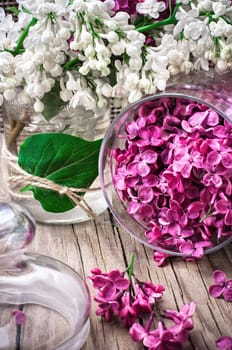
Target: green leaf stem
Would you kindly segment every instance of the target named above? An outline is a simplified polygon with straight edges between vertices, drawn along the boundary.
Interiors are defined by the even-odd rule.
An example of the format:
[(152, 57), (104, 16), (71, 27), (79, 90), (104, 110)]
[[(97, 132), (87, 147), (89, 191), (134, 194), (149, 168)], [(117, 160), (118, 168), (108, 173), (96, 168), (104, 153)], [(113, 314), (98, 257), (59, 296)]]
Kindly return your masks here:
[(137, 27), (136, 30), (141, 33), (156, 29), (162, 27), (167, 26), (165, 25), (176, 24), (177, 22), (177, 21), (175, 17), (178, 9), (180, 5), (180, 3), (177, 3), (173, 11), (172, 11), (170, 7), (170, 16), (167, 18), (163, 20), (155, 22), (152, 22), (152, 23)]
[(12, 6), (13, 7), (9, 7), (8, 6), (7, 11), (12, 13), (16, 15), (17, 17), (20, 12), (16, 7)]
[[(33, 135), (27, 138), (21, 146), (18, 158), (18, 163), (20, 167), (24, 169), (27, 173), (52, 181), (56, 184), (77, 189), (84, 188), (88, 188), (94, 181), (98, 174), (98, 158), (101, 142), (101, 140), (93, 141), (88, 141), (71, 135), (59, 133), (40, 133), (42, 134)], [(53, 190), (42, 188), (38, 186), (33, 186), (25, 184), (22, 191), (31, 190), (35, 198), (40, 201), (41, 205), (46, 211), (53, 212), (64, 212), (76, 206), (71, 199), (65, 194), (61, 194)], [(80, 191), (79, 196), (85, 194)]]
[(16, 56), (23, 47), (23, 43), (29, 32), (30, 28), (30, 27), (34, 26), (37, 22), (38, 21), (37, 19), (33, 17), (32, 19), (27, 26), (23, 31), (19, 38), (17, 42), (17, 44), (13, 52), (14, 55)]
[(134, 273), (134, 263), (135, 255), (134, 252), (131, 256), (130, 261), (128, 268), (128, 277), (131, 282), (132, 277)]

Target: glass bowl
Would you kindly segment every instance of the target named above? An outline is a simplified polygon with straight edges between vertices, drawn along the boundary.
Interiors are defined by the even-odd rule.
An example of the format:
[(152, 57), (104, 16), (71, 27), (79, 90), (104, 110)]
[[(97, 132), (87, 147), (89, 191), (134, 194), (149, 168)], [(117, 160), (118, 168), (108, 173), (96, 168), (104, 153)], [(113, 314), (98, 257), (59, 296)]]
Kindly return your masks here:
[[(205, 158), (209, 152), (214, 151), (214, 144), (219, 132), (213, 131), (217, 125), (215, 121), (211, 120), (216, 114), (220, 117), (218, 124), (226, 130), (230, 127), (232, 119), (232, 103), (231, 94), (227, 87), (232, 80), (232, 74), (222, 75), (209, 74), (197, 74), (186, 77), (178, 77), (178, 81), (171, 82), (164, 92), (149, 96), (125, 108), (108, 129), (103, 140), (99, 158), (99, 171), (101, 184), (105, 199), (111, 212), (122, 228), (139, 241), (149, 247), (165, 254), (186, 257), (201, 257), (205, 254), (213, 252), (229, 244), (232, 240), (232, 226), (229, 219), (225, 219), (225, 210), (218, 211), (218, 201), (224, 198), (220, 193), (225, 191), (224, 175), (231, 185), (232, 173), (232, 166), (228, 165), (228, 169), (219, 172), (220, 164), (213, 165), (213, 161), (207, 169), (208, 173), (221, 173), (222, 185), (212, 185), (212, 181), (207, 185), (203, 180), (206, 170), (202, 169), (202, 178), (198, 177), (199, 170), (194, 163), (189, 173), (189, 178), (181, 169), (173, 171), (172, 161), (167, 162), (168, 147), (172, 148), (176, 158), (185, 163), (184, 157), (179, 150), (183, 145), (172, 145), (173, 139), (167, 137), (167, 132), (174, 134), (181, 131), (183, 138), (190, 136), (198, 142), (196, 134), (201, 129), (199, 138), (204, 140), (210, 138), (208, 150), (203, 151)], [(190, 117), (195, 113), (200, 111), (200, 107), (208, 115), (213, 116), (198, 125), (199, 130), (194, 129), (197, 119), (189, 121)], [(161, 118), (165, 126), (164, 133), (166, 138), (164, 144), (160, 144), (153, 127), (161, 126)], [(147, 150), (157, 153), (157, 160), (150, 158), (144, 168), (142, 166), (144, 154)], [(168, 179), (161, 190), (161, 176), (167, 173), (172, 168), (172, 180)], [(232, 191), (228, 186), (226, 197), (229, 211), (232, 206)], [(188, 111), (185, 117), (174, 109), (183, 104)], [(198, 216), (194, 219), (195, 202), (200, 201), (201, 195), (201, 209), (198, 209)], [(173, 213), (173, 200), (178, 202), (178, 207), (181, 214)], [(168, 114), (171, 111), (179, 121), (168, 121)], [(153, 140), (145, 134), (149, 128), (153, 130)], [(176, 184), (178, 180), (184, 187), (179, 191)], [(171, 227), (175, 220), (176, 228), (175, 235)], [(192, 139), (192, 147), (188, 146), (189, 152), (193, 152), (194, 143)], [(221, 136), (220, 146), (225, 141), (225, 137)], [(228, 140), (232, 139), (232, 130), (228, 134)], [(143, 113), (150, 119), (144, 122)], [(194, 105), (193, 112), (189, 111), (190, 105)], [(195, 194), (185, 194), (191, 192), (194, 186)], [(184, 118), (186, 120), (184, 130), (182, 126)], [(144, 142), (145, 137), (149, 138), (149, 143)], [(208, 194), (214, 191), (214, 198)], [(146, 174), (152, 175), (147, 181)], [(204, 212), (207, 207), (209, 212)], [(162, 112), (158, 111), (162, 106)], [(161, 153), (167, 155), (161, 157)], [(174, 131), (177, 126), (178, 132)], [(159, 187), (157, 191), (157, 180)], [(155, 229), (159, 231), (156, 235)], [(186, 225), (186, 215), (188, 222)], [(209, 198), (211, 202), (207, 203)]]

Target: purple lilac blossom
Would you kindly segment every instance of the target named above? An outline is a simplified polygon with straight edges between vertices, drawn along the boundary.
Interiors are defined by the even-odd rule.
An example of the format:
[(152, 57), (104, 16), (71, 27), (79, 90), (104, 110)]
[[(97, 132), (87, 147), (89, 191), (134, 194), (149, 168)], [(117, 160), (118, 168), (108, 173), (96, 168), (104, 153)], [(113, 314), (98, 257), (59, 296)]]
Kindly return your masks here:
[(137, 280), (134, 286), (135, 294), (132, 296), (130, 292), (131, 284), (130, 280), (124, 277), (125, 274), (116, 269), (113, 270), (108, 273), (103, 273), (98, 267), (91, 270), (92, 274), (89, 278), (92, 282), (93, 286), (97, 292), (97, 293), (94, 299), (98, 304), (98, 308), (95, 314), (102, 316), (108, 321), (110, 321), (114, 315), (117, 315), (125, 326), (131, 326), (135, 321), (139, 317), (143, 314), (152, 312), (153, 305), (162, 298), (164, 290), (165, 290), (163, 286), (159, 284), (154, 284), (151, 282), (141, 282)]
[[(113, 10), (114, 13), (121, 12), (127, 12), (131, 17), (138, 15), (137, 11), (136, 10), (136, 6), (139, 2), (140, 3), (144, 2), (144, 0), (114, 0), (114, 5), (115, 3)], [(166, 9), (159, 15), (159, 20), (163, 19), (168, 17), (170, 13), (169, 5), (169, 1), (167, 0), (162, 0), (165, 4)], [(172, 0), (171, 3), (172, 8), (174, 8), (176, 3), (177, 2)], [(103, 2), (106, 0), (102, 0)]]
[(164, 253), (157, 251), (155, 251), (154, 254), (153, 259), (157, 264), (158, 267), (162, 267), (164, 264), (166, 260), (170, 255), (168, 255)]
[(216, 345), (219, 349), (224, 350), (232, 350), (232, 338), (228, 336), (224, 336), (220, 337), (216, 342)]
[[(187, 256), (198, 258), (202, 257), (206, 249), (218, 244), (222, 240), (232, 235), (232, 126), (214, 111), (204, 104), (179, 98), (164, 98), (147, 102), (140, 106), (136, 115), (125, 123), (125, 134), (118, 136), (126, 139), (124, 147), (120, 149), (112, 149), (112, 155), (116, 162), (115, 171), (113, 177), (114, 186), (122, 201), (126, 204), (127, 210), (135, 219), (145, 224), (147, 228), (145, 235), (149, 243), (154, 244), (171, 251), (178, 251)], [(162, 264), (166, 257), (154, 258)]]
[(213, 278), (215, 282), (215, 284), (211, 285), (209, 288), (209, 294), (213, 297), (217, 298), (222, 297), (227, 301), (232, 302), (232, 279), (228, 280), (226, 275), (223, 271), (219, 270), (215, 270), (213, 273)]
[(25, 323), (26, 319), (26, 316), (24, 312), (17, 309), (13, 309), (15, 310), (12, 310), (12, 314), (15, 318), (15, 321), (17, 325), (21, 325)]
[(195, 311), (196, 306), (194, 302), (190, 302), (192, 303), (184, 305), (180, 312), (173, 310), (166, 310), (166, 317), (172, 320), (173, 323), (168, 329), (163, 321), (159, 321), (157, 329), (153, 330), (150, 330), (154, 316), (152, 313), (145, 327), (138, 323), (134, 323), (131, 328), (129, 332), (133, 340), (137, 342), (141, 342), (150, 350), (160, 350), (164, 349), (177, 350), (181, 350), (183, 344), (187, 341), (188, 337), (188, 332), (193, 329), (193, 324), (192, 317)]
[(135, 342), (141, 342), (142, 340), (143, 345), (149, 350), (160, 350), (164, 349), (177, 350), (181, 350), (182, 348), (182, 344), (178, 341), (175, 340), (173, 335), (171, 331), (169, 329), (165, 329), (163, 324), (162, 322), (158, 322), (158, 326), (156, 330), (149, 331), (141, 325), (138, 323), (134, 323), (129, 332), (132, 338)]
[(115, 4), (114, 11), (116, 12), (123, 11), (127, 12), (131, 15), (136, 14), (136, 5), (138, 1), (132, 0), (114, 0)]
[[(103, 273), (98, 267), (91, 270), (92, 274), (90, 278), (96, 291), (96, 295), (94, 299), (98, 304), (96, 314), (103, 317), (107, 321), (111, 321), (114, 316), (117, 316), (121, 321), (124, 327), (127, 327), (132, 338), (136, 342), (141, 342), (150, 350), (162, 350), (166, 349), (173, 350), (181, 350), (183, 345), (188, 339), (188, 332), (193, 329), (193, 323), (192, 319), (196, 306), (194, 302), (184, 305), (179, 311), (175, 310), (165, 310), (156, 314), (154, 305), (162, 299), (165, 289), (162, 285), (149, 282), (138, 281), (133, 272), (130, 280), (125, 278), (123, 273), (115, 269), (107, 273)], [(158, 325), (156, 329), (151, 330), (155, 318), (158, 318)], [(169, 326), (165, 325), (167, 319)], [(145, 328), (142, 324), (146, 323)]]

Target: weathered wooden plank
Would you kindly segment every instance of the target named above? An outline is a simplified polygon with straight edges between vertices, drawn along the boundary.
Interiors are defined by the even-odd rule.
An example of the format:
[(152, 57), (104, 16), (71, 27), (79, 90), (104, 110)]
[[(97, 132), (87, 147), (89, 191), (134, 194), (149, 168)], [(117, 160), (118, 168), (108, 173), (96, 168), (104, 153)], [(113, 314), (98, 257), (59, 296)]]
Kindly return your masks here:
[[(112, 231), (105, 223), (100, 232), (102, 236), (97, 239), (93, 234), (86, 232), (92, 243), (93, 256), (96, 255), (97, 266), (103, 268), (107, 266), (107, 271), (117, 266), (122, 269), (126, 266), (125, 262), (129, 261), (130, 253), (135, 252), (137, 257), (135, 268), (137, 274), (140, 279), (145, 280), (151, 278), (154, 282), (163, 283), (166, 287), (166, 292), (163, 304), (163, 308), (180, 308), (183, 304), (194, 300), (198, 306), (194, 319), (195, 323), (195, 329), (191, 334), (190, 343), (186, 346), (190, 349), (196, 347), (200, 349), (216, 349), (215, 344), (215, 340), (221, 335), (226, 334), (230, 334), (231, 322), (231, 304), (227, 303), (222, 300), (216, 300), (208, 296), (208, 286), (213, 283), (212, 278), (212, 272), (214, 268), (228, 269), (229, 261), (225, 262), (225, 255), (231, 259), (231, 251), (227, 248), (227, 255), (223, 250), (202, 259), (197, 263), (186, 262), (179, 259), (173, 259), (168, 265), (163, 268), (157, 268), (152, 260), (152, 251), (143, 247), (143, 246), (135, 241), (121, 229), (114, 227)], [(95, 265), (91, 264), (95, 259), (86, 259), (89, 269)], [(214, 261), (214, 257), (217, 257), (218, 263), (211, 266), (210, 261)], [(96, 349), (106, 348), (103, 343)], [(89, 247), (85, 247), (86, 250), (83, 256), (87, 255)], [(121, 333), (121, 337), (126, 338), (125, 334)], [(219, 322), (221, 327), (217, 326)], [(205, 278), (208, 279), (206, 284)], [(104, 256), (102, 252), (106, 252)], [(218, 259), (219, 255), (222, 258)], [(85, 349), (92, 349), (90, 347)]]
[[(124, 271), (130, 259), (130, 255), (134, 252), (136, 256), (135, 263), (135, 273), (140, 280), (151, 280), (156, 283), (162, 283), (166, 288), (163, 300), (160, 305), (161, 308), (179, 309), (183, 304), (194, 300), (197, 304), (197, 309), (194, 317), (195, 329), (191, 332), (190, 341), (185, 345), (186, 350), (196, 349), (201, 350), (207, 349), (216, 350), (215, 341), (221, 335), (231, 335), (232, 313), (232, 304), (220, 299), (211, 298), (208, 293), (208, 287), (213, 283), (212, 276), (213, 269), (223, 269), (232, 278), (231, 264), (232, 260), (231, 246), (205, 257), (196, 263), (187, 262), (177, 258), (172, 259), (162, 268), (158, 268), (153, 260), (153, 252), (136, 241), (111, 221), (107, 212), (98, 218), (97, 222), (91, 221), (82, 224), (59, 226), (38, 225), (36, 237), (29, 250), (56, 258), (69, 265), (85, 278), (90, 274), (91, 268), (98, 266), (104, 271), (108, 271), (116, 267)], [(118, 350), (137, 350), (142, 349), (141, 345), (134, 344), (125, 329), (116, 322), (108, 324), (95, 315), (96, 304), (92, 302), (91, 321), (91, 331), (83, 350), (103, 350), (107, 349)], [(37, 310), (34, 316), (37, 320), (36, 327), (40, 329), (39, 320), (43, 320), (42, 311)], [(29, 331), (25, 328), (21, 334), (22, 346)], [(91, 284), (87, 281), (93, 298), (94, 292)], [(42, 332), (39, 339), (47, 336)], [(50, 326), (49, 320), (47, 320), (48, 330)], [(28, 350), (24, 346), (20, 350)], [(57, 330), (51, 329), (51, 334)]]
[[(74, 226), (76, 238), (81, 251), (83, 269), (85, 276), (89, 276), (91, 268), (98, 266), (104, 271), (108, 271), (116, 267), (124, 271), (126, 265), (125, 264), (123, 253), (119, 236), (115, 234), (114, 230), (110, 224), (108, 215), (106, 212), (103, 216), (99, 217), (98, 222), (90, 222), (84, 225)], [(114, 350), (125, 349), (132, 350), (139, 349), (137, 345), (133, 343), (128, 335), (126, 330), (116, 323), (108, 324), (95, 316), (96, 305), (92, 304), (91, 325), (91, 332), (86, 344), (83, 348), (83, 350), (97, 349), (110, 349)], [(93, 289), (90, 283), (89, 284), (91, 294), (94, 295)]]
[(24, 311), (26, 315), (26, 321), (22, 328), (21, 334), (20, 349), (27, 350), (50, 350), (52, 349), (65, 339), (68, 334), (68, 326), (63, 317), (62, 317), (57, 313), (46, 308), (44, 308), (38, 305), (28, 305), (24, 307)]

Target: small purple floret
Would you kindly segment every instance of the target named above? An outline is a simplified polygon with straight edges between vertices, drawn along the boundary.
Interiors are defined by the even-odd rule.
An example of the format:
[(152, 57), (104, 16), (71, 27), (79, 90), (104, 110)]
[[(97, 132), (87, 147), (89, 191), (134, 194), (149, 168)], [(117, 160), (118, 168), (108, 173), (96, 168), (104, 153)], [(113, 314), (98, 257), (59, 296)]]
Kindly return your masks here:
[(228, 336), (224, 336), (220, 337), (216, 342), (216, 345), (219, 349), (224, 350), (232, 350), (232, 338)]
[(213, 297), (217, 298), (222, 297), (227, 301), (232, 302), (232, 279), (228, 280), (226, 275), (225, 272), (224, 272), (220, 270), (215, 270), (213, 273), (213, 278), (215, 282), (215, 284), (211, 285), (209, 288), (209, 294)]
[(15, 318), (15, 321), (17, 325), (21, 325), (25, 323), (26, 319), (26, 316), (24, 312), (17, 309), (13, 309), (15, 310), (12, 310), (12, 314)]

